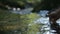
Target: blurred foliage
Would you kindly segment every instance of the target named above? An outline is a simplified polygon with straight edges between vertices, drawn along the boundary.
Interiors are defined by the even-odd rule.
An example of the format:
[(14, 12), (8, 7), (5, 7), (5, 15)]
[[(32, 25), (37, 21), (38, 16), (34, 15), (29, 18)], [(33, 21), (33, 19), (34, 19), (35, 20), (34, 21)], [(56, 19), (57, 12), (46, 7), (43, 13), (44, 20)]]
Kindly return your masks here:
[[(9, 11), (3, 10), (0, 11), (0, 25), (1, 27), (0, 27), (0, 30), (6, 30), (6, 29), (9, 30), (10, 29), (10, 27), (13, 28), (12, 30), (16, 27), (18, 26), (19, 27), (17, 24), (20, 20), (19, 20), (20, 17), (19, 17), (20, 15), (19, 14), (12, 14), (12, 13), (10, 13)], [(17, 25), (17, 26), (16, 25)], [(9, 26), (10, 26), (10, 27)], [(13, 27), (14, 27), (14, 28)]]
[(1, 7), (6, 9), (6, 7), (4, 6), (9, 5), (16, 5), (16, 4), (21, 6), (22, 7), (23, 7), (30, 4), (34, 7), (36, 5), (42, 1), (40, 0), (0, 0), (0, 6), (3, 6)]
[(20, 26), (22, 26), (22, 30), (24, 30), (24, 27), (28, 29), (23, 32), (24, 34), (24, 32), (28, 33), (26, 31), (30, 28), (27, 28), (30, 26), (28, 25), (34, 23), (34, 19), (35, 20), (41, 16), (36, 15), (38, 14), (32, 13), (31, 14), (21, 15), (21, 17), (20, 17), (22, 21), (22, 25)]
[[(21, 30), (23, 30), (24, 32), (22, 32), (22, 34), (25, 34), (25, 33), (27, 34), (28, 33), (27, 31), (28, 31), (29, 28), (29, 25), (30, 23), (35, 23), (33, 21), (40, 17), (39, 16), (37, 16), (37, 14), (34, 13), (31, 13), (31, 14), (21, 15), (20, 19), (21, 18), (22, 21), (21, 27), (22, 26), (22, 29)], [(25, 28), (25, 29), (24, 29)], [(24, 30), (25, 30), (25, 31)]]
[[(41, 16), (38, 16), (38, 15), (34, 13), (23, 15), (15, 14), (5, 10), (0, 10), (0, 29), (1, 31), (5, 31), (16, 30), (20, 30), (23, 34), (24, 32), (27, 33), (24, 31), (27, 31), (29, 23), (30, 24), (31, 22), (31, 24), (35, 22), (32, 22)], [(34, 27), (33, 25), (31, 28)], [(36, 25), (36, 27), (37, 27), (37, 26)]]
[(39, 32), (40, 26), (39, 24), (31, 23), (30, 23), (28, 27), (28, 29), (27, 33), (30, 34), (37, 34)]
[(42, 1), (40, 0), (17, 0), (19, 4), (20, 3), (22, 5), (26, 5), (30, 3), (34, 6), (33, 7), (40, 3)]
[(40, 10), (46, 10), (50, 11), (55, 9), (59, 7), (60, 7), (60, 0), (40, 0), (42, 1), (35, 6), (33, 11), (31, 12), (37, 12), (35, 13), (40, 12)]
[[(36, 32), (33, 34), (35, 34), (40, 31), (39, 30), (40, 25), (36, 24), (34, 24), (34, 20), (38, 19), (39, 18), (41, 17), (39, 16), (35, 13), (27, 14), (23, 15), (12, 13), (7, 10), (4, 10), (0, 9), (0, 31), (9, 31), (16, 30), (20, 30), (22, 34), (26, 34), (25, 33), (27, 34), (27, 32), (30, 34), (33, 32)], [(24, 5), (24, 6), (29, 3), (33, 3), (31, 4), (36, 5), (38, 3), (40, 3), (40, 0), (0, 0), (0, 2), (3, 2), (1, 3), (5, 2), (4, 3), (7, 2), (13, 3), (16, 2), (20, 4), (20, 5)], [(30, 27), (29, 24), (32, 24)], [(31, 29), (31, 30), (30, 31), (30, 29)]]

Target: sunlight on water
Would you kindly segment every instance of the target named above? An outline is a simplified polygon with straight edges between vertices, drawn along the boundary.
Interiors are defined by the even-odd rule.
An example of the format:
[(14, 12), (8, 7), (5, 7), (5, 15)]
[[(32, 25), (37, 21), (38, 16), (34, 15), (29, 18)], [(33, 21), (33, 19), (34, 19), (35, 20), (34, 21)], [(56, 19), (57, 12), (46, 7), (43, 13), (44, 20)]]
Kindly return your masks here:
[(30, 14), (33, 9), (34, 8), (27, 8), (22, 10), (19, 8), (15, 9), (17, 8), (12, 8), (14, 9), (10, 11), (10, 12), (18, 14)]
[[(46, 16), (48, 12), (49, 11), (42, 10), (44, 11), (42, 11), (39, 13), (41, 17), (42, 18), (37, 19), (35, 22), (35, 23), (44, 24), (41, 29), (42, 32), (45, 30), (44, 34), (55, 34), (51, 32), (57, 32), (55, 30), (51, 30), (49, 25), (50, 25), (49, 21), (49, 17), (46, 17)], [(60, 23), (60, 20), (57, 20), (57, 23)]]
[(16, 11), (16, 8), (13, 8), (13, 11)]
[(16, 9), (19, 11), (22, 9), (18, 8)]
[(42, 17), (38, 19), (34, 22), (44, 24), (49, 24), (49, 17)]
[(39, 14), (41, 15), (39, 16), (45, 17), (46, 17), (46, 16), (49, 11), (45, 10), (40, 10)]
[(60, 25), (60, 20), (59, 18), (56, 22)]

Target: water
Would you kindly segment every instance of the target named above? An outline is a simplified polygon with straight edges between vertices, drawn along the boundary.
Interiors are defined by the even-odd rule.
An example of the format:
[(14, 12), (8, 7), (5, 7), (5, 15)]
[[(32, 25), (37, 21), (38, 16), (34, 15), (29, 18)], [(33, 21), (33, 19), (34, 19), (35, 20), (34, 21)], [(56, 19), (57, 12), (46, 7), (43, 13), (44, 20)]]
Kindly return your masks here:
[[(44, 34), (55, 34), (51, 32), (57, 32), (55, 30), (51, 30), (50, 28), (49, 17), (46, 17), (46, 16), (49, 11), (45, 10), (41, 10), (39, 13), (41, 17), (42, 18), (37, 19), (35, 22), (40, 24), (44, 24), (41, 29), (43, 33), (44, 29), (45, 30)], [(59, 18), (56, 22), (60, 25), (60, 20)]]
[(11, 9), (10, 12), (23, 15), (24, 14), (30, 14), (33, 9), (34, 8), (27, 8), (22, 10), (18, 10), (18, 8), (16, 11), (15, 7), (12, 11)]
[[(50, 30), (50, 27), (48, 26), (49, 24), (49, 17), (45, 17), (45, 15), (49, 12), (45, 10), (41, 10), (41, 12), (37, 13), (42, 17), (38, 19), (34, 22), (37, 23), (42, 24), (46, 24), (42, 26), (41, 31), (43, 32), (43, 30)], [(32, 13), (30, 12), (34, 9), (33, 8), (29, 8), (21, 10), (16, 10), (14, 7), (12, 12), (12, 9), (11, 11), (12, 13), (21, 14), (27, 14)], [(44, 34), (50, 33), (48, 32), (50, 31), (46, 31), (45, 33), (44, 31)], [(30, 27), (30, 24), (29, 25)]]
[(40, 12), (39, 13), (41, 17), (46, 17), (46, 16), (49, 11), (45, 10), (40, 10)]
[[(45, 32), (42, 34), (55, 34), (51, 32), (53, 31), (54, 33), (55, 31), (50, 29), (49, 17), (46, 17), (46, 16), (49, 11), (45, 10), (42, 10), (38, 13), (41, 17), (40, 18), (34, 21), (34, 23), (43, 24), (44, 24), (41, 29), (42, 33), (45, 29)], [(19, 10), (15, 10), (15, 9), (10, 11), (10, 12), (18, 14), (29, 14), (33, 12), (30, 12), (34, 9), (32, 8), (25, 8), (27, 9)], [(59, 23), (60, 26), (60, 19), (59, 19), (55, 22)], [(30, 27), (30, 24), (29, 25)]]
[(49, 25), (49, 17), (42, 17), (40, 18), (35, 21), (36, 23), (45, 24)]

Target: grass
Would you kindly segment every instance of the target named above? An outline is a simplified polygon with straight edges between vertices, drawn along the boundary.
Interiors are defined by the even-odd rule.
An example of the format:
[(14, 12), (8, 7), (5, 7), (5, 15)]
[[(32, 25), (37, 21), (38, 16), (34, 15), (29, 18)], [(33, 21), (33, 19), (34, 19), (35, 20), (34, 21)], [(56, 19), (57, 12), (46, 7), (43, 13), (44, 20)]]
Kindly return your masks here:
[(20, 24), (20, 18), (19, 20), (20, 16), (19, 14), (13, 14), (6, 10), (0, 10), (0, 30), (12, 30), (16, 29), (20, 27), (19, 22)]

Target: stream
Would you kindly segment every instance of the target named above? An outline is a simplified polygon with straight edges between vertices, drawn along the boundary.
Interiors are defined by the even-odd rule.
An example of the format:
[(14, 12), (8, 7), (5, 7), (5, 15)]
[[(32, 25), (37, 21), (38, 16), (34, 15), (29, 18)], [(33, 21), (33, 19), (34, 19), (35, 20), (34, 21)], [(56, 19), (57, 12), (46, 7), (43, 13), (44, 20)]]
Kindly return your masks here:
[[(37, 14), (41, 16), (40, 18), (34, 21), (34, 23), (43, 24), (44, 24), (41, 29), (42, 33), (45, 34), (55, 34), (51, 32), (55, 32), (55, 31), (50, 29), (49, 18), (50, 17), (46, 17), (46, 14), (50, 11), (44, 10), (42, 10)], [(27, 9), (19, 10), (10, 10), (10, 12), (18, 14), (29, 14), (33, 12), (30, 12), (34, 9), (32, 8), (25, 8)], [(55, 22), (59, 23), (60, 26), (60, 19), (59, 19)], [(46, 30), (45, 31), (45, 32), (42, 31)]]

